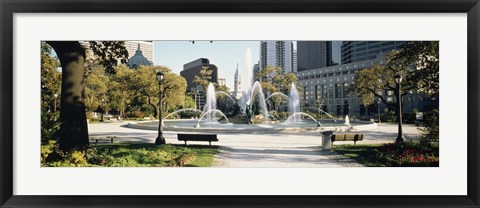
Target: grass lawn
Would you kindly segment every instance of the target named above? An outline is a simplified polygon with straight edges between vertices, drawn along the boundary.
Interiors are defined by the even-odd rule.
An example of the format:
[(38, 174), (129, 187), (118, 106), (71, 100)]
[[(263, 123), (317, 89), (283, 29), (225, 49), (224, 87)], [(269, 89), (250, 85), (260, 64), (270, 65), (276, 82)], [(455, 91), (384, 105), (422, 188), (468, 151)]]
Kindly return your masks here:
[(335, 145), (331, 148), (336, 152), (353, 159), (357, 162), (362, 164), (368, 167), (385, 167), (386, 165), (384, 160), (383, 159), (376, 156), (377, 150), (383, 144), (375, 144), (367, 145), (363, 144), (361, 145)]
[(115, 143), (113, 144), (100, 144), (90, 146), (87, 150), (82, 152), (78, 151), (68, 155), (54, 154), (54, 156), (47, 158), (42, 164), (43, 167), (129, 167), (211, 167), (214, 163), (214, 156), (218, 151), (218, 146), (194, 145), (189, 146), (168, 144), (159, 146), (154, 144), (124, 143)]
[(368, 167), (439, 167), (439, 153), (438, 144), (421, 145), (417, 142), (408, 142), (403, 145), (389, 144), (371, 144), (349, 145), (334, 145), (332, 149), (336, 152), (353, 159), (358, 162)]

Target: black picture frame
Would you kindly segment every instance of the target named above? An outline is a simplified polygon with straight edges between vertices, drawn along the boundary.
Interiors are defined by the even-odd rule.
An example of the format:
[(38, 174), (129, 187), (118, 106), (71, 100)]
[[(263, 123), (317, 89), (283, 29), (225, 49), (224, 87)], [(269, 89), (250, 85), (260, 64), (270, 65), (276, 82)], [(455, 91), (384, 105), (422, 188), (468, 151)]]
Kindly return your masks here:
[[(219, 0), (145, 0), (141, 1), (129, 0), (75, 0), (71, 1), (63, 0), (0, 0), (1, 20), (1, 53), (0, 57), (1, 69), (0, 98), (1, 134), (0, 151), (0, 207), (188, 207), (374, 207), (480, 207), (479, 182), (479, 123), (479, 64), (479, 21), (480, 5), (478, 0), (414, 0), (410, 1), (392, 0), (339, 0), (335, 1), (327, 0), (258, 0), (254, 1), (234, 0), (225, 1)], [(191, 12), (236, 13), (255, 13), (259, 12), (272, 13), (384, 13), (467, 13), (468, 23), (468, 159), (468, 194), (464, 196), (373, 196), (369, 195), (341, 196), (35, 196), (13, 195), (13, 149), (13, 111), (15, 107), (13, 101), (13, 26), (13, 14), (18, 13), (120, 13), (187, 13)]]

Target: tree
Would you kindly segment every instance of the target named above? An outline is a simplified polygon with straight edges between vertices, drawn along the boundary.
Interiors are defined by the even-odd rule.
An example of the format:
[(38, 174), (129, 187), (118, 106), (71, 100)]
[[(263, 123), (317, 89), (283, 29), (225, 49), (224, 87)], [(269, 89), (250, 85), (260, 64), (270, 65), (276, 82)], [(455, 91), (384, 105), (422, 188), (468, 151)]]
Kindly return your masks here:
[(198, 85), (201, 85), (205, 91), (206, 91), (209, 84), (212, 79), (213, 70), (210, 70), (208, 66), (203, 66), (201, 70), (200, 71), (200, 76), (195, 76), (193, 82), (194, 83)]
[(418, 92), (423, 93), (433, 98), (438, 97), (439, 93), (439, 41), (411, 41), (406, 43), (399, 52), (395, 59), (402, 62), (409, 63), (414, 65), (414, 74), (412, 78), (416, 84), (416, 88)]
[(134, 94), (132, 90), (132, 87), (135, 83), (132, 82), (132, 75), (135, 71), (131, 70), (125, 65), (121, 65), (115, 68), (116, 73), (110, 77), (108, 95), (113, 106), (117, 108), (119, 112), (121, 117), (125, 117), (125, 112), (126, 108), (131, 102), (132, 98)]
[[(386, 56), (386, 65), (380, 65), (377, 64), (370, 67), (359, 70), (356, 74), (354, 80), (349, 89), (349, 93), (355, 92), (365, 106), (373, 104), (376, 96), (385, 104), (391, 106), (395, 106), (398, 99), (398, 91), (399, 89), (393, 77), (398, 74), (402, 75), (403, 79), (401, 84), (402, 96), (415, 88), (415, 83), (413, 77), (413, 73), (410, 66), (401, 62), (398, 62), (395, 58), (399, 51), (393, 51)], [(392, 100), (387, 99), (386, 91), (392, 91), (396, 99)]]
[(194, 98), (193, 98), (190, 96), (185, 96), (185, 102), (184, 100), (183, 108), (190, 108), (195, 109), (197, 108)]
[[(279, 67), (274, 67), (269, 65), (261, 70), (257, 72), (256, 77), (260, 80), (265, 95), (271, 94), (277, 92), (281, 92), (288, 95), (292, 84), (296, 82), (298, 77), (293, 73), (284, 73), (283, 69)], [(289, 101), (283, 97), (277, 96), (272, 98), (275, 110), (278, 111), (278, 107), (281, 102)], [(298, 86), (296, 90), (299, 90)]]
[(86, 79), (85, 94), (85, 105), (87, 110), (91, 112), (97, 111), (100, 107), (102, 109), (102, 113), (106, 112), (105, 111), (105, 107), (101, 100), (107, 100), (107, 91), (109, 87), (109, 78), (105, 74), (105, 69), (98, 65), (93, 68)]
[(218, 93), (219, 91), (227, 93), (231, 90), (225, 85), (219, 85), (218, 83), (214, 83), (214, 84), (215, 89)]
[(60, 64), (57, 58), (52, 56), (51, 52), (52, 48), (47, 44), (45, 42), (41, 42), (41, 83), (42, 111), (46, 111), (51, 110), (53, 105), (55, 105), (56, 99), (54, 96), (55, 94), (59, 95), (61, 86), (61, 73), (57, 69), (60, 65)]
[(139, 69), (134, 72), (132, 78), (131, 83), (133, 83), (131, 90), (137, 92), (137, 97), (141, 100), (145, 100), (151, 107), (155, 109), (154, 113), (154, 117), (158, 118), (159, 112), (159, 85), (156, 79), (156, 72), (160, 71), (164, 73), (163, 88), (163, 93), (164, 111), (169, 111), (178, 107), (183, 106), (185, 100), (186, 82), (184, 78), (176, 74), (172, 73), (170, 69), (166, 67), (160, 66), (145, 66), (141, 65)]
[[(60, 61), (62, 68), (62, 77), (60, 113), (60, 120), (61, 124), (59, 138), (59, 146), (61, 150), (68, 152), (78, 149), (82, 149), (89, 144), (88, 135), (88, 131), (86, 119), (84, 97), (86, 49), (77, 41), (48, 41), (47, 43), (54, 49)], [(118, 65), (118, 59), (122, 63), (126, 63), (126, 59), (128, 54), (123, 42), (111, 41), (89, 41), (90, 48), (93, 52), (95, 56), (99, 57), (97, 62), (101, 65), (105, 66), (107, 72), (114, 73), (113, 66)]]

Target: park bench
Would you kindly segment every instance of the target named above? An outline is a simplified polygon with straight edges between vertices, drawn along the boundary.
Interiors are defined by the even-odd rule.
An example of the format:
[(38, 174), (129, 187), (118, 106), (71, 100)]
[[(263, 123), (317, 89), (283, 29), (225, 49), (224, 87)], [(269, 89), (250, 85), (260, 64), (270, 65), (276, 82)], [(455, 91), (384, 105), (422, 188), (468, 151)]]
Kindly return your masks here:
[(177, 134), (178, 141), (184, 141), (185, 143), (185, 145), (187, 145), (187, 141), (208, 141), (210, 146), (212, 141), (216, 142), (219, 141), (216, 134)]
[(332, 146), (335, 141), (354, 141), (354, 145), (355, 145), (357, 141), (362, 141), (364, 136), (363, 134), (334, 134), (330, 136), (332, 144)]
[(113, 143), (114, 141), (115, 138), (116, 140), (116, 136), (107, 136), (105, 137), (93, 137), (90, 139), (95, 140), (95, 144), (98, 144), (99, 142), (99, 140), (103, 140), (103, 141), (107, 140), (108, 141), (109, 139), (110, 143)]

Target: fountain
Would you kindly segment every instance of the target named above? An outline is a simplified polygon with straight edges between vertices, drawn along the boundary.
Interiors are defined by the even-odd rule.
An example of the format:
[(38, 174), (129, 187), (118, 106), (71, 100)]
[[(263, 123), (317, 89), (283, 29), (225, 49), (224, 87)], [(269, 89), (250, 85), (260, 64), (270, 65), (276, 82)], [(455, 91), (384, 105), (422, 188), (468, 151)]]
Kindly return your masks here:
[(267, 100), (275, 96), (280, 96), (287, 99), (289, 101), (287, 102), (292, 102), (291, 98), (283, 93), (281, 92), (277, 92), (273, 93), (266, 98), (265, 100)]
[(215, 92), (216, 97), (217, 96), (220, 95), (224, 95), (228, 97), (233, 103), (236, 103), (235, 99), (233, 99), (233, 97), (227, 93), (222, 91), (217, 91), (219, 92)]
[(347, 126), (350, 126), (350, 123), (348, 115), (346, 115), (345, 118), (345, 122), (343, 123)]
[[(360, 129), (376, 128), (376, 124), (372, 122), (350, 121), (347, 115), (344, 124), (338, 124), (333, 116), (321, 109), (317, 109), (317, 112), (322, 112), (331, 119), (320, 120), (315, 118), (307, 113), (300, 111), (300, 98), (295, 83), (291, 83), (289, 95), (288, 96), (281, 92), (275, 92), (271, 94), (266, 98), (265, 97), (261, 83), (253, 80), (253, 73), (251, 52), (248, 47), (245, 52), (245, 65), (247, 77), (242, 84), (247, 85), (242, 92), (242, 96), (238, 101), (225, 92), (216, 92), (212, 82), (208, 85), (205, 104), (202, 111), (195, 109), (181, 109), (167, 115), (165, 119), (172, 115), (180, 112), (189, 111), (202, 112), (198, 119), (182, 119), (164, 120), (164, 130), (170, 131), (217, 132), (234, 133), (232, 132), (249, 133), (281, 133), (316, 132), (338, 130), (344, 128), (353, 128), (354, 124), (356, 129)], [(282, 120), (278, 112), (274, 111), (268, 112), (266, 101), (275, 96), (280, 96), (287, 100), (288, 112), (288, 118)], [(227, 117), (221, 110), (217, 109), (217, 96), (224, 95), (228, 97), (232, 102), (226, 103), (227, 107), (231, 103), (240, 107), (239, 111), (233, 113), (231, 117)], [(159, 121), (134, 123), (135, 124), (128, 124), (129, 127), (146, 129), (157, 130)]]
[(300, 105), (298, 91), (293, 82), (292, 82), (290, 90), (290, 96), (291, 102), (290, 109), (291, 114), (290, 118), (292, 115), (296, 115), (294, 116), (293, 117), (293, 123), (298, 122), (296, 121), (301, 119), (297, 116), (300, 115), (295, 113), (300, 112)]
[(268, 121), (268, 112), (266, 104), (265, 99), (261, 85), (258, 81), (256, 81), (253, 86), (251, 90), (251, 92), (249, 100), (247, 101), (245, 109), (246, 109), (247, 118), (254, 124), (259, 123), (267, 123)]
[(216, 109), (216, 100), (215, 89), (212, 83), (211, 82), (208, 86), (206, 96), (206, 101), (204, 106), (202, 118), (206, 115), (206, 121), (208, 122), (212, 122), (214, 118), (210, 113), (210, 112), (214, 112)]
[[(332, 121), (336, 123), (337, 121), (335, 117), (334, 116), (319, 108), (311, 107), (305, 107), (310, 110), (313, 109), (316, 111), (318, 112), (316, 113), (322, 113), (324, 114), (332, 120)], [(322, 106), (322, 105), (323, 104), (319, 105)]]
[[(318, 121), (310, 115), (306, 113), (302, 112), (296, 112), (289, 116), (285, 122), (284, 123), (286, 124), (291, 123), (295, 124), (297, 123), (304, 122), (297, 119), (298, 117), (303, 115), (308, 117), (314, 121), (317, 125), (317, 127), (322, 127), (323, 125)], [(300, 118), (301, 120), (301, 117)]]

